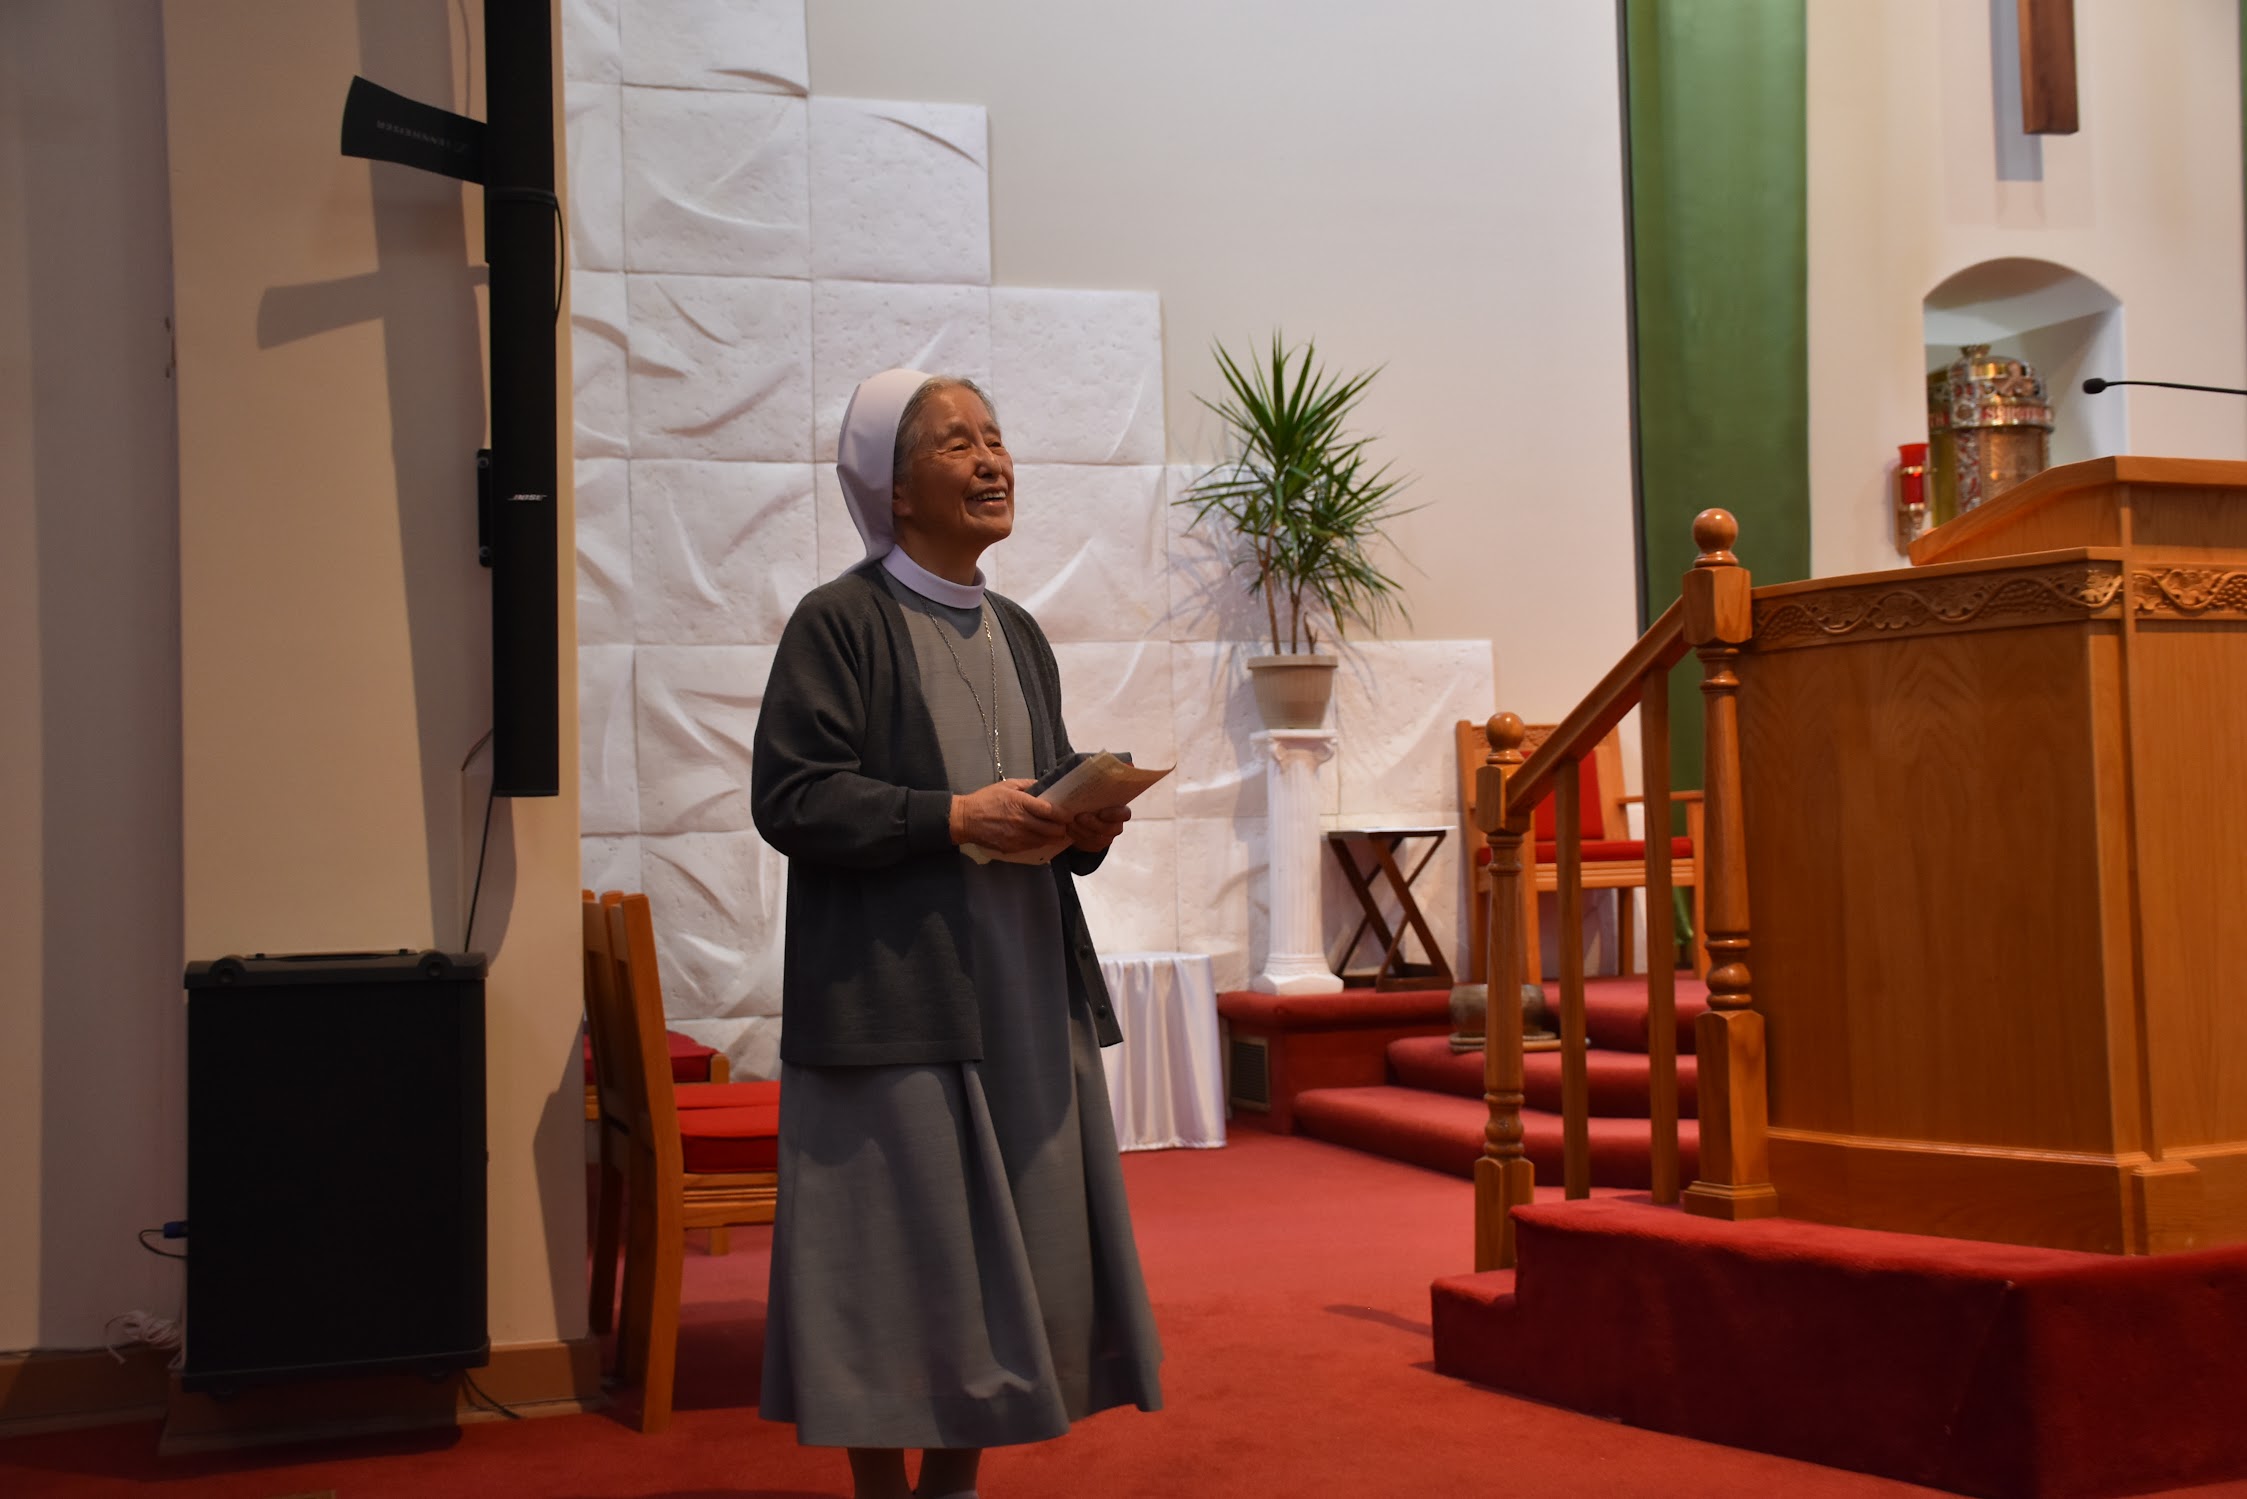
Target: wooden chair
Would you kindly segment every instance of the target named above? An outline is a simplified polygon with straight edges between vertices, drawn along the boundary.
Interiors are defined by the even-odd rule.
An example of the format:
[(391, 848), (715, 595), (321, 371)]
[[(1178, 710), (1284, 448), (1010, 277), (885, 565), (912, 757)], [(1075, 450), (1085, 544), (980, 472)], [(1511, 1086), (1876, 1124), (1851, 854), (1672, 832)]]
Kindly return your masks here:
[[(629, 1216), (624, 1228), (624, 1289), (617, 1364), (622, 1378), (644, 1384), (641, 1430), (662, 1431), (669, 1423), (686, 1229), (770, 1223), (775, 1211), (779, 1084), (733, 1083), (675, 1090), (669, 1071), (652, 919), (645, 895), (612, 895), (584, 902), (588, 1008), (601, 1065), (601, 1160), (604, 1206), (597, 1226), (591, 1310), (596, 1329), (607, 1327), (614, 1302), (618, 1214), (609, 1204), (620, 1196)], [(698, 1100), (682, 1106), (681, 1093)]]
[[(665, 1035), (675, 1100), (680, 1108), (751, 1106), (763, 1098), (768, 1085), (732, 1086), (726, 1055), (667, 1029)], [(593, 1330), (601, 1334), (611, 1330), (614, 1293), (614, 1269), (621, 1218), (623, 1185), (619, 1171), (605, 1164), (597, 1176), (594, 1206), (598, 1252)], [(595, 1057), (599, 1049), (590, 1010), (595, 977), (589, 968), (586, 987), (589, 1021), (584, 1046), (588, 1123), (599, 1124), (601, 1117)], [(707, 1231), (706, 1253), (722, 1257), (730, 1252), (730, 1235), (720, 1226)], [(605, 919), (597, 932), (607, 961)], [(621, 898), (621, 892), (611, 892), (602, 898), (612, 903)], [(586, 952), (589, 963), (594, 954), (589, 931)], [(593, 891), (580, 892), (586, 902), (596, 900)]]
[[(1642, 799), (1625, 793), (1619, 731), (1611, 731), (1583, 763), (1581, 805), (1583, 888), (1617, 890), (1618, 970), (1634, 970), (1634, 893), (1647, 885), (1644, 841), (1630, 836), (1627, 807)], [(1490, 751), (1482, 724), (1460, 721), (1454, 726), (1464, 832), (1468, 849), (1470, 974), (1476, 982), (1486, 977), (1490, 879), (1486, 866), (1489, 850), (1474, 825), (1474, 780)], [(1536, 894), (1559, 888), (1554, 861), (1557, 835), (1553, 802), (1549, 797), (1535, 808), (1532, 836), (1524, 845), (1527, 973), (1532, 983), (1543, 980)], [(1672, 883), (1693, 889), (1693, 964), (1696, 975), (1706, 976), (1707, 958), (1701, 941), (1703, 901), (1698, 873), (1703, 835), (1702, 795), (1699, 791), (1673, 792), (1672, 801), (1686, 806), (1688, 833), (1673, 840)], [(1529, 726), (1521, 749), (1525, 759), (1552, 733), (1554, 725)]]
[[(675, 1032), (667, 1031), (666, 1038), (671, 1060), (674, 1081), (681, 1084), (722, 1083), (730, 1081), (730, 1064), (724, 1053)], [(599, 1122), (597, 1072), (593, 1039), (589, 1031), (583, 1048), (583, 1072), (586, 1090), (585, 1117), (588, 1123)], [(581, 891), (584, 899), (593, 900), (594, 892)]]

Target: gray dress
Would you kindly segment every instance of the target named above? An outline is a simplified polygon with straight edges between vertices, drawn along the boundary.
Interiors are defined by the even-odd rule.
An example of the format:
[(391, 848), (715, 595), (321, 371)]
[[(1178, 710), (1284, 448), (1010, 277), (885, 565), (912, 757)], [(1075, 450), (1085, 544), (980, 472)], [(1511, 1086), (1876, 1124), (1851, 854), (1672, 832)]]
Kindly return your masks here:
[[(985, 1053), (978, 1062), (860, 1067), (783, 1066), (776, 1212), (760, 1413), (795, 1425), (804, 1445), (905, 1448), (998, 1446), (1053, 1438), (1084, 1415), (1122, 1403), (1158, 1410), (1160, 1350), (1133, 1242), (1100, 1054), (1089, 1016), (1068, 998), (1059, 898), (1050, 869), (999, 862), (979, 866), (960, 855), (972, 916), (972, 954)], [(953, 609), (921, 597), (885, 572), (882, 577), (902, 606), (952, 790), (967, 794), (995, 780), (988, 708), (996, 646), (999, 755), (1007, 778), (1032, 775), (1031, 723), (1002, 626), (991, 609)]]

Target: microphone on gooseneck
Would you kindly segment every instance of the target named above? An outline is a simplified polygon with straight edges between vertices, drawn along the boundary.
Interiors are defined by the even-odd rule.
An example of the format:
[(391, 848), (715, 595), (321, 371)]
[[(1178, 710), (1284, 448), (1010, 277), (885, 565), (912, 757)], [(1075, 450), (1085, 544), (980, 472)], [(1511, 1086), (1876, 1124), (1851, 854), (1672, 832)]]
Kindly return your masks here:
[(2153, 380), (2108, 380), (2093, 377), (2085, 379), (2081, 388), (2085, 394), (2096, 394), (2116, 386), (2151, 386), (2174, 389), (2247, 396), (2247, 389)]

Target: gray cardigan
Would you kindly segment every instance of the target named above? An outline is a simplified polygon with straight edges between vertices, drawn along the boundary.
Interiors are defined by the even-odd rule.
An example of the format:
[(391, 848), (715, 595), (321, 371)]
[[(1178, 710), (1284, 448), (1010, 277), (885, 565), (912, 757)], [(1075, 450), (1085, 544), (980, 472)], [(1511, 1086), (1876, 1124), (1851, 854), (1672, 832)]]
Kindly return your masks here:
[[(758, 831), (789, 860), (783, 984), (782, 1059), (808, 1066), (918, 1064), (980, 1059), (982, 1052), (962, 857), (950, 840), (948, 778), (901, 609), (869, 561), (807, 595), (794, 610), (777, 649), (753, 741), (752, 810)], [(1060, 715), (1060, 684), (1052, 649), (1027, 610), (990, 592), (1013, 653), (1032, 725), (1035, 770), (1040, 776), (1071, 751)], [(1103, 856), (1070, 849), (1054, 860), (1071, 997), (1086, 1003), (1103, 1046), (1122, 1040), (1072, 880), (1097, 868)]]

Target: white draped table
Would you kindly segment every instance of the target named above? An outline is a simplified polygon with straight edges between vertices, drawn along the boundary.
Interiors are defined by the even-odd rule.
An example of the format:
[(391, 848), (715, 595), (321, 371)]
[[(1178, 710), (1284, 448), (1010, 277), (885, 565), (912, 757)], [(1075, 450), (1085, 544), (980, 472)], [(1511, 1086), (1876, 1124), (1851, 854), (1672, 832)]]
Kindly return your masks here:
[(1226, 1142), (1220, 1035), (1212, 961), (1204, 955), (1152, 952), (1103, 955), (1098, 959), (1125, 1040), (1102, 1051), (1118, 1142), (1122, 1150), (1220, 1147)]

